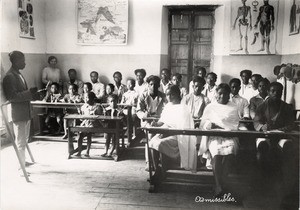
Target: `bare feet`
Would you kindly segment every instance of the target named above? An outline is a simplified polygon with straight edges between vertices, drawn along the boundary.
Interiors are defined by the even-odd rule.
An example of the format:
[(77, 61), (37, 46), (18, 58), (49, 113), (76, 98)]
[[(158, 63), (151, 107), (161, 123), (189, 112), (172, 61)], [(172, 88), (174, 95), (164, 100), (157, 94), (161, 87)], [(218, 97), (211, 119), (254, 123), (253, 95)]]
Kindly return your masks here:
[(243, 48), (240, 48), (235, 51), (237, 52), (243, 50)]
[(107, 157), (107, 153), (103, 153), (102, 155), (101, 153), (101, 157)]
[(266, 49), (262, 48), (258, 50), (258, 52), (263, 51)]
[(68, 134), (64, 134), (62, 137), (62, 139), (67, 139), (68, 138)]

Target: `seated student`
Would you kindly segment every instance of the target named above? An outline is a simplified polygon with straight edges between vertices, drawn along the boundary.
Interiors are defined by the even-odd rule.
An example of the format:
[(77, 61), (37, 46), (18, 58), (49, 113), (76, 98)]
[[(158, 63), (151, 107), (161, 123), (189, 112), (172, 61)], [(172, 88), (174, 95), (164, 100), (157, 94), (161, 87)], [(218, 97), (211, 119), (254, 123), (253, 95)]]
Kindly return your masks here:
[[(59, 134), (62, 129), (62, 118), (63, 114), (62, 109), (49, 108), (47, 111), (47, 116), (45, 120), (45, 123), (48, 128), (53, 131), (54, 128), (51, 122), (49, 121), (53, 118), (55, 118), (56, 121), (59, 126), (59, 128), (57, 132), (55, 133)], [(61, 98), (61, 94), (59, 92), (59, 84), (55, 82), (53, 82), (50, 87), (50, 89), (47, 93), (43, 101), (52, 103), (59, 102)]]
[[(195, 68), (195, 72), (193, 73), (195, 73), (193, 77), (194, 78), (196, 76), (198, 76), (204, 79), (206, 78), (206, 73), (207, 73), (205, 68), (200, 66), (196, 66)], [(189, 84), (189, 93), (193, 93), (194, 92), (193, 89), (193, 79)]]
[[(124, 115), (121, 110), (118, 110), (117, 106), (118, 96), (114, 94), (112, 94), (108, 96), (107, 101), (109, 105), (110, 106), (105, 109), (104, 114), (107, 116), (122, 116)], [(105, 157), (112, 157), (114, 151), (116, 147), (117, 140), (115, 134), (110, 133), (106, 133), (105, 137), (106, 141), (105, 146), (105, 153), (104, 153), (100, 156)], [(115, 123), (116, 122), (108, 121), (105, 126), (107, 128), (115, 128)], [(110, 142), (112, 142), (112, 146), (111, 150), (108, 155), (109, 145), (110, 147)]]
[[(166, 156), (175, 161), (180, 159), (180, 163), (181, 167), (187, 170), (196, 171), (197, 163), (197, 153), (196, 149), (197, 139), (195, 136), (173, 135), (168, 136), (160, 134), (156, 134), (149, 142), (149, 147), (151, 151), (154, 164), (155, 173), (153, 178), (157, 182), (161, 177), (161, 173), (164, 168), (165, 170), (167, 166), (162, 163), (163, 169), (158, 165), (163, 160), (159, 160), (159, 153), (162, 153), (163, 156)], [(151, 126), (160, 127), (170, 128), (185, 129), (190, 129), (194, 127), (194, 124), (192, 116), (185, 104), (181, 104), (180, 90), (178, 86), (172, 85), (166, 90), (167, 98), (168, 102), (165, 107), (158, 122), (153, 122)]]
[[(68, 90), (68, 94), (65, 95), (61, 101), (67, 103), (79, 103), (81, 102), (81, 98), (79, 94), (77, 93), (78, 87), (76, 84), (70, 84)], [(63, 125), (64, 127), (64, 134), (62, 138), (65, 139), (66, 139), (68, 135), (67, 134), (67, 124), (65, 120)], [(76, 110), (72, 109), (66, 109), (65, 112), (65, 114), (75, 114), (76, 112)]]
[(244, 97), (249, 103), (250, 101), (250, 99), (255, 96), (259, 93), (258, 90), (258, 84), (262, 77), (260, 74), (253, 74), (251, 77), (251, 88), (249, 88), (245, 89), (244, 93), (242, 97)]
[(171, 73), (169, 69), (165, 68), (164, 67), (161, 71), (161, 79), (159, 91), (163, 92), (164, 93), (165, 93), (167, 89), (171, 84), (170, 77)]
[(98, 102), (103, 102), (105, 95), (105, 85), (98, 81), (99, 76), (97, 72), (96, 71), (92, 71), (90, 74), (90, 76), (93, 88), (93, 92), (95, 93), (97, 99), (95, 100)]
[(237, 105), (238, 109), (239, 118), (242, 119), (248, 119), (250, 118), (249, 109), (249, 104), (247, 100), (239, 95), (239, 91), (241, 87), (241, 82), (238, 78), (234, 78), (230, 80), (229, 85), (231, 89), (230, 100), (231, 101), (235, 104)]
[[(182, 77), (182, 75), (178, 73), (176, 73), (172, 75), (171, 80), (171, 81), (173, 85), (177, 85), (180, 89), (181, 93), (181, 98), (186, 95), (188, 94), (187, 89), (185, 87), (181, 87)], [(193, 82), (192, 83), (193, 85)]]
[[(138, 93), (134, 90), (135, 84), (135, 80), (131, 79), (128, 79), (127, 82), (127, 87), (128, 91), (124, 93), (121, 102), (121, 104), (125, 104), (133, 106), (132, 107), (132, 112), (133, 130), (133, 137), (132, 137), (134, 140), (137, 134), (138, 119), (137, 118), (136, 111), (138, 100)], [(127, 111), (125, 108), (124, 113), (126, 115), (127, 115)]]
[(49, 84), (53, 84), (51, 83), (56, 82), (59, 86), (60, 89), (63, 84), (62, 79), (62, 71), (58, 68), (57, 67), (58, 60), (57, 59), (55, 56), (49, 56), (48, 61), (49, 66), (44, 68), (42, 71), (42, 82), (45, 88)]
[[(212, 166), (216, 185), (215, 192), (215, 197), (222, 197), (224, 193), (224, 186), (229, 170), (229, 163), (234, 159), (234, 155), (237, 153), (238, 147), (238, 142), (237, 138), (227, 137), (211, 136), (207, 138), (202, 137), (201, 142), (199, 153), (201, 155), (209, 151), (212, 157)], [(234, 103), (230, 101), (230, 92), (231, 90), (228, 84), (223, 83), (217, 86), (216, 93), (216, 101), (212, 103), (208, 104), (204, 111), (201, 122), (200, 128), (206, 130), (216, 129), (233, 130), (238, 130), (239, 118), (237, 107)]]
[(136, 92), (137, 92), (139, 96), (143, 94), (145, 92), (147, 92), (148, 85), (146, 81), (144, 81), (144, 79), (146, 75), (146, 71), (143, 69), (136, 69), (134, 72), (136, 76), (136, 84), (135, 88), (134, 88)]
[[(286, 132), (292, 130), (294, 127), (294, 122), (295, 118), (292, 107), (286, 103), (281, 100), (283, 88), (282, 83), (274, 82), (270, 84), (269, 92), (269, 96), (256, 110), (256, 114), (254, 118), (254, 128), (258, 131), (277, 131)], [(268, 172), (268, 163), (270, 148), (270, 141), (266, 139), (260, 138), (256, 141), (257, 149), (257, 158), (261, 167), (263, 173)], [(278, 142), (279, 147), (281, 150), (283, 158), (291, 158), (291, 149), (292, 141), (285, 139), (283, 139)], [(283, 168), (285, 163), (284, 161), (282, 166)], [(286, 171), (281, 171), (284, 173)]]
[(252, 72), (253, 71), (245, 69), (247, 70), (243, 70), (240, 72), (240, 76), (242, 81), (241, 88), (239, 92), (239, 95), (245, 98), (244, 95), (246, 91), (247, 93), (247, 90), (252, 88), (252, 86), (249, 82), (250, 79), (252, 75)]
[(112, 84), (110, 83), (106, 86), (105, 91), (106, 89), (106, 94), (104, 98), (106, 98), (102, 101), (105, 103), (108, 103), (108, 97), (113, 94), (114, 94), (115, 88), (116, 87)]
[[(89, 92), (89, 93), (85, 95), (84, 102), (79, 111), (79, 114), (86, 115), (99, 115), (102, 113), (101, 110), (98, 105), (96, 105), (95, 101), (96, 97), (94, 93), (93, 92)], [(81, 132), (79, 133), (78, 144), (78, 148), (71, 153), (79, 152), (75, 155), (77, 156), (81, 156), (83, 139), (85, 137), (87, 137), (87, 150), (85, 156), (89, 157), (90, 147), (91, 149), (92, 137), (92, 133), (88, 132)], [(85, 127), (100, 127), (101, 125), (101, 123), (99, 121), (95, 120), (88, 120), (86, 119), (81, 122), (80, 126)]]
[[(193, 80), (193, 88), (194, 92), (190, 93), (184, 97), (182, 99), (181, 103), (186, 104), (188, 107), (191, 114), (194, 119), (200, 119), (207, 104), (210, 102), (208, 98), (201, 93), (205, 84), (205, 80), (202, 78), (198, 76), (195, 76)], [(198, 124), (194, 126), (197, 127), (199, 127), (199, 122)]]
[(159, 91), (160, 82), (160, 78), (152, 75), (147, 78), (148, 90), (148, 91), (142, 93), (139, 97), (137, 107), (137, 115), (141, 120), (146, 117), (151, 116), (160, 116), (166, 100), (165, 94)]
[(260, 104), (261, 104), (267, 99), (270, 82), (269, 81), (267, 78), (262, 78), (264, 79), (261, 79), (258, 85), (258, 88), (259, 94), (255, 96), (250, 99), (250, 106), (249, 104), (250, 115), (251, 119), (254, 119), (257, 108)]
[(291, 66), (291, 64), (286, 64), (288, 65), (284, 66), (280, 69), (280, 72), (281, 78), (277, 80), (283, 85), (283, 93), (281, 99), (285, 102), (292, 105), (293, 109), (295, 106), (295, 89), (296, 87), (293, 81), (294, 77), (295, 71)]
[(118, 97), (118, 103), (120, 103), (122, 99), (123, 94), (127, 91), (127, 89), (126, 85), (121, 83), (122, 79), (122, 75), (121, 72), (117, 71), (115, 72), (114, 72), (113, 76), (115, 83), (115, 89), (113, 93), (114, 95), (115, 93)]
[(77, 79), (77, 73), (75, 69), (69, 69), (68, 73), (69, 79), (69, 81), (64, 82), (63, 87), (63, 94), (67, 94), (68, 92), (69, 85), (73, 84), (77, 85), (78, 89), (77, 93), (81, 95), (83, 91), (83, 82), (81, 80)]
[(83, 93), (81, 95), (81, 101), (85, 102), (84, 101), (84, 100), (86, 96), (89, 92), (92, 92), (93, 88), (91, 83), (89, 82), (85, 82), (83, 85)]
[(208, 98), (210, 102), (213, 102), (215, 99), (217, 84), (216, 86), (217, 76), (215, 73), (211, 72), (207, 74), (206, 83), (202, 92), (202, 94)]

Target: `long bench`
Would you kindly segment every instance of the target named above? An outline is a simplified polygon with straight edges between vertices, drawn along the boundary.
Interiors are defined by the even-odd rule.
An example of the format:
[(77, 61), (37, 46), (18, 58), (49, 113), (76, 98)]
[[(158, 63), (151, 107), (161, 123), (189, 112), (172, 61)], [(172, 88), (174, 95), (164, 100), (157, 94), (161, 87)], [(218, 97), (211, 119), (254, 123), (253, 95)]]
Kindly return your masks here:
[(233, 137), (238, 137), (243, 140), (251, 139), (256, 138), (268, 138), (272, 140), (271, 142), (274, 142), (280, 139), (286, 139), (286, 138), (290, 139), (295, 140), (299, 143), (300, 133), (299, 131), (285, 133), (281, 132), (268, 132), (248, 131), (244, 131), (238, 130), (234, 131), (216, 130), (210, 130), (188, 129), (176, 129), (168, 128), (150, 127), (146, 128), (141, 128), (146, 131), (148, 151), (149, 177), (148, 181), (150, 182), (149, 192), (156, 192), (159, 184), (162, 184), (157, 182), (153, 178), (154, 173), (152, 163), (150, 160), (152, 160), (151, 154), (149, 147), (149, 141), (148, 136), (149, 133), (153, 134), (157, 134), (157, 133), (161, 134), (176, 135), (184, 135), (207, 136), (212, 136)]

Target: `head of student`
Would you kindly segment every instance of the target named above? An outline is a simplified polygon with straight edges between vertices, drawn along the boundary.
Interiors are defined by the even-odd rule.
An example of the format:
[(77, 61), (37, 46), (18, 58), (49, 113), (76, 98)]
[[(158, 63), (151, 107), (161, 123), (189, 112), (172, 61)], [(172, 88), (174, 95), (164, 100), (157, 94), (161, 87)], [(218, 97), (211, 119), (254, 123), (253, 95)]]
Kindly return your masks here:
[(229, 85), (225, 83), (222, 83), (218, 85), (216, 89), (216, 99), (219, 104), (224, 104), (224, 105), (228, 103), (230, 98), (230, 94), (231, 90)]
[(115, 90), (115, 86), (113, 84), (109, 83), (106, 87), (106, 93), (107, 95), (111, 95), (114, 91)]
[(112, 94), (110, 95), (109, 95), (107, 99), (107, 103), (108, 103), (110, 108), (115, 108), (113, 109), (117, 108), (118, 96), (116, 94)]
[(242, 80), (242, 82), (245, 86), (246, 85), (249, 83), (249, 79), (250, 79), (252, 75), (252, 71), (250, 70), (244, 69), (246, 70), (242, 70), (240, 73), (240, 76)]
[(55, 82), (53, 82), (50, 87), (50, 93), (55, 94), (57, 94), (59, 91), (59, 84)]
[(92, 84), (89, 82), (85, 82), (83, 86), (83, 92), (86, 93), (87, 93), (92, 91)]
[(217, 75), (213, 72), (211, 72), (207, 74), (206, 83), (210, 86), (214, 86), (217, 80)]
[(251, 82), (254, 89), (257, 89), (258, 88), (258, 84), (262, 77), (260, 74), (253, 74), (251, 77)]
[(152, 75), (147, 78), (148, 87), (150, 95), (157, 94), (158, 90), (160, 86), (160, 78), (157, 76)]
[(9, 53), (9, 58), (12, 64), (12, 67), (13, 69), (19, 71), (17, 70), (22, 70), (24, 69), (26, 65), (25, 61), (25, 57), (23, 53), (20, 51), (13, 51)]
[(168, 101), (169, 102), (173, 104), (180, 104), (181, 100), (181, 96), (180, 95), (181, 93), (179, 87), (176, 85), (171, 85), (171, 87), (170, 85), (166, 91), (166, 97)]
[(172, 84), (175, 85), (180, 86), (180, 84), (182, 80), (182, 75), (178, 73), (176, 73), (172, 75), (171, 80)]
[(135, 73), (137, 82), (141, 84), (144, 82), (144, 79), (146, 75), (146, 73), (145, 69), (137, 69), (133, 72)]
[(48, 63), (50, 67), (55, 68), (57, 63), (58, 62), (56, 57), (54, 56), (49, 56), (48, 59)]
[(195, 75), (200, 77), (205, 78), (207, 73), (206, 69), (204, 67), (200, 66), (196, 66), (195, 69)]
[(197, 76), (195, 76), (193, 80), (194, 95), (198, 96), (199, 95), (200, 95), (204, 87), (205, 83), (206, 83), (204, 78)]
[(70, 84), (68, 88), (68, 93), (72, 95), (76, 93), (77, 93), (78, 89), (78, 86), (75, 84)]
[(236, 78), (234, 78), (230, 80), (229, 85), (231, 90), (231, 94), (235, 96), (236, 95), (238, 95), (239, 91), (241, 88), (241, 83), (240, 79)]
[(122, 80), (122, 76), (121, 72), (117, 71), (115, 73), (114, 71), (113, 77), (116, 84), (120, 84)]
[(164, 67), (161, 71), (161, 80), (165, 81), (169, 81), (170, 79), (170, 77), (171, 73), (169, 69), (165, 68)]
[(283, 90), (283, 85), (281, 83), (277, 82), (272, 82), (269, 87), (269, 96), (270, 100), (276, 101), (280, 101), (281, 99), (282, 94)]
[(75, 69), (69, 69), (68, 71), (68, 75), (71, 83), (74, 83), (77, 78), (77, 73)]
[(266, 78), (262, 78), (259, 82), (258, 87), (258, 91), (261, 96), (266, 96), (268, 93), (269, 88), (270, 84), (270, 81)]
[(98, 76), (99, 78), (98, 72), (94, 71), (93, 70), (90, 74), (90, 78), (92, 83), (97, 83), (98, 81)]
[(128, 79), (127, 82), (127, 86), (128, 90), (134, 90), (135, 84), (135, 80), (133, 79)]
[(90, 105), (94, 105), (95, 103), (96, 96), (95, 93), (91, 92), (88, 92), (90, 93), (86, 94), (84, 99), (85, 103), (86, 103)]

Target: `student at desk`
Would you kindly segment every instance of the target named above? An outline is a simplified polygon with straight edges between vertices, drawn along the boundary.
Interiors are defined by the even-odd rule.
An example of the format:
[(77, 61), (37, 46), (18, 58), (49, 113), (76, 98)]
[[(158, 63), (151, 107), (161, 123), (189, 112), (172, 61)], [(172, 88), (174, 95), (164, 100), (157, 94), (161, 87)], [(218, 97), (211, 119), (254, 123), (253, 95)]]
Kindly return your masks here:
[[(45, 123), (47, 127), (51, 130), (53, 130), (53, 126), (51, 122), (50, 124), (50, 119), (54, 117), (56, 121), (59, 126), (59, 128), (57, 132), (55, 133), (59, 134), (62, 129), (62, 121), (63, 113), (62, 109), (49, 108), (47, 111), (47, 116), (45, 120)], [(50, 87), (50, 89), (43, 100), (45, 102), (55, 103), (60, 101), (61, 99), (61, 95), (59, 92), (59, 84), (55, 82), (53, 82)]]
[[(222, 197), (224, 193), (224, 186), (229, 170), (229, 165), (233, 160), (234, 156), (237, 152), (238, 148), (238, 138), (211, 136), (207, 138), (203, 137), (202, 136), (199, 154), (202, 155), (209, 151), (212, 157), (212, 166), (216, 185), (215, 192), (215, 197)], [(200, 128), (204, 130), (220, 129), (225, 130), (238, 130), (239, 118), (237, 106), (233, 102), (229, 101), (230, 95), (231, 90), (228, 84), (222, 83), (216, 89), (216, 101), (209, 104), (205, 109), (201, 121)]]
[[(122, 110), (118, 110), (117, 105), (118, 100), (118, 96), (116, 94), (112, 94), (108, 96), (107, 101), (109, 105), (109, 107), (104, 110), (104, 115), (113, 117), (120, 116), (124, 116)], [(100, 156), (105, 157), (112, 157), (114, 151), (116, 147), (116, 138), (115, 134), (110, 133), (106, 133), (105, 137), (106, 141), (105, 146), (105, 153), (104, 153)], [(113, 122), (108, 122), (103, 125), (107, 128), (115, 128), (115, 123)], [(112, 145), (111, 150), (108, 155), (109, 145), (110, 147), (110, 142), (112, 142)], [(118, 141), (117, 143), (119, 143)]]
[[(288, 104), (281, 100), (283, 88), (282, 84), (276, 82), (270, 83), (269, 93), (269, 97), (257, 108), (255, 117), (254, 118), (254, 126), (257, 131), (265, 131), (284, 132), (291, 131), (294, 127), (294, 123), (295, 117), (293, 111), (292, 106)], [(278, 143), (278, 147), (274, 148), (271, 148), (270, 140), (259, 138), (256, 143), (257, 149), (257, 158), (261, 167), (263, 175), (267, 175), (269, 178), (270, 172), (270, 168), (272, 161), (274, 166), (278, 166), (278, 162), (281, 162), (283, 164), (280, 164), (283, 175), (284, 181), (288, 181), (290, 172), (295, 167), (291, 163), (294, 157), (293, 153), (294, 147), (292, 141), (287, 139), (281, 139)], [(281, 161), (276, 161), (270, 156), (275, 149), (275, 154), (279, 152), (281, 157)]]
[[(187, 170), (196, 171), (197, 163), (197, 153), (196, 149), (197, 139), (195, 136), (191, 136), (177, 135), (167, 136), (160, 134), (156, 134), (149, 142), (149, 148), (151, 149), (155, 172), (154, 179), (161, 179), (161, 174), (163, 169), (159, 166), (159, 162), (162, 162), (159, 159), (159, 152), (175, 161), (176, 160), (180, 159), (181, 167)], [(185, 104), (181, 104), (180, 90), (178, 86), (172, 84), (166, 91), (168, 102), (165, 107), (158, 122), (153, 122), (152, 126), (169, 128), (188, 129), (194, 128), (194, 124), (192, 116)]]
[[(84, 100), (85, 102), (79, 110), (80, 114), (85, 115), (97, 115), (101, 114), (101, 110), (100, 110), (99, 106), (97, 106), (95, 102), (96, 96), (93, 92), (89, 92), (86, 96)], [(79, 152), (75, 155), (77, 156), (81, 156), (83, 139), (85, 137), (87, 137), (87, 150), (85, 156), (89, 157), (90, 147), (91, 149), (92, 137), (92, 133), (80, 132), (78, 140), (78, 148), (72, 152), (73, 154), (77, 151)], [(97, 127), (101, 126), (101, 123), (99, 121), (93, 120), (89, 120), (85, 119), (87, 120), (83, 120), (80, 126), (87, 127)]]
[[(69, 84), (68, 89), (68, 94), (65, 95), (61, 101), (67, 103), (79, 103), (81, 102), (81, 98), (77, 91), (78, 91), (78, 86), (75, 84)], [(67, 124), (65, 120), (64, 123), (64, 136), (61, 138), (66, 139), (67, 137)], [(72, 109), (66, 109), (64, 114), (72, 114), (76, 113), (76, 110)]]

